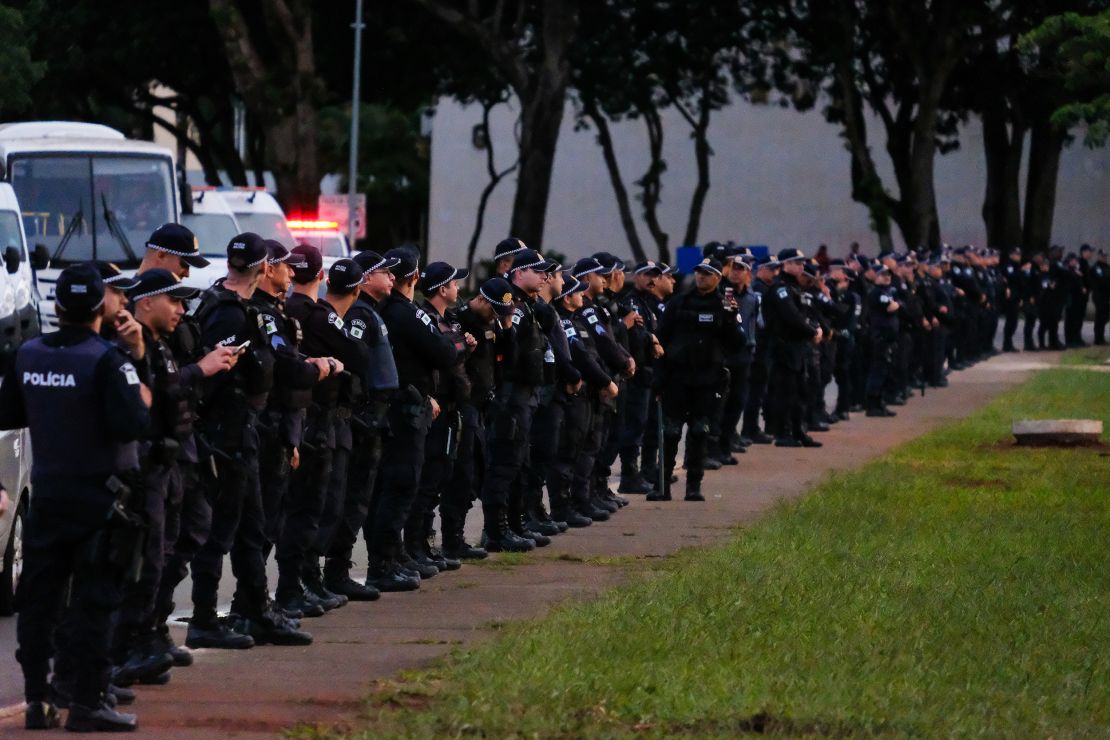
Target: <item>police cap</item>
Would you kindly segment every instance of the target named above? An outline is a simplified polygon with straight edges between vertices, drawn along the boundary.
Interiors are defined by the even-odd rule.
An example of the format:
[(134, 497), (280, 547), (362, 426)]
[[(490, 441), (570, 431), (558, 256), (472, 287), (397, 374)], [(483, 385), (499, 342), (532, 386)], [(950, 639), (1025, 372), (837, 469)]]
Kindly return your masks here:
[(105, 293), (105, 286), (95, 265), (88, 263), (79, 263), (65, 268), (59, 275), (55, 287), (55, 301), (58, 309), (69, 318), (79, 319), (89, 317), (102, 305)]
[(234, 269), (241, 271), (245, 271), (261, 264), (267, 259), (269, 253), (264, 240), (260, 235), (252, 232), (245, 232), (232, 237), (227, 246), (227, 257), (228, 265)]
[(145, 245), (147, 249), (151, 249), (163, 252), (179, 257), (192, 267), (202, 268), (207, 266), (211, 263), (200, 254), (198, 240), (192, 231), (183, 225), (172, 223), (168, 223), (155, 230), (148, 239)]
[(357, 288), (364, 280), (364, 272), (357, 262), (348, 258), (343, 258), (336, 261), (330, 268), (328, 272), (328, 283), (329, 289), (337, 293), (348, 293)]
[(701, 262), (694, 266), (694, 272), (699, 271), (720, 276), (722, 275), (722, 266), (720, 262), (711, 257), (705, 257)]
[(377, 270), (390, 270), (401, 261), (395, 257), (385, 257), (371, 250), (364, 250), (354, 255), (352, 259), (362, 268), (365, 275)]
[(512, 257), (528, 249), (522, 240), (515, 238), (506, 238), (497, 244), (494, 251), (494, 259), (499, 260), (506, 257)]
[(508, 281), (500, 277), (494, 277), (485, 281), (479, 288), (480, 295), (491, 304), (498, 315), (503, 317), (513, 313), (513, 290)]
[(128, 297), (133, 302), (159, 295), (168, 295), (173, 298), (184, 300), (194, 298), (199, 294), (199, 290), (183, 284), (178, 277), (169, 271), (161, 268), (153, 268), (136, 275), (136, 281), (134, 287), (129, 290)]
[(293, 268), (294, 281), (301, 284), (310, 283), (318, 277), (322, 269), (323, 262), (320, 250), (314, 246), (306, 244), (298, 244), (291, 250), (290, 257), (287, 263)]
[(408, 279), (419, 271), (419, 255), (412, 249), (405, 247), (398, 247), (387, 251), (384, 257), (391, 259), (396, 259), (397, 261), (390, 269), (396, 278), (400, 280)]
[(799, 248), (785, 248), (780, 250), (777, 256), (777, 261), (781, 263), (789, 261), (800, 260), (805, 260), (805, 255)]
[(93, 263), (105, 286), (122, 291), (127, 291), (134, 287), (136, 283), (135, 278), (125, 275), (118, 266), (113, 263), (105, 261), (95, 261)]
[(418, 287), (426, 296), (453, 280), (464, 280), (470, 275), (469, 270), (453, 267), (445, 262), (439, 261), (428, 264), (421, 274)]

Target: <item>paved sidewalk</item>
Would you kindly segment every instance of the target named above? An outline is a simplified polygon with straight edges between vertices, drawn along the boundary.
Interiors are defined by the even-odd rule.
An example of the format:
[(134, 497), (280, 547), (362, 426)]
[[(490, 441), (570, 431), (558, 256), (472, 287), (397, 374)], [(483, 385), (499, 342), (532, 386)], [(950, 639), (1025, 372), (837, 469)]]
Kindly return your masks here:
[[(189, 669), (175, 669), (169, 686), (140, 688), (136, 706), (142, 735), (163, 737), (272, 736), (298, 722), (338, 728), (356, 726), (361, 703), (372, 681), (426, 665), (452, 648), (494, 636), (498, 622), (538, 616), (558, 602), (591, 597), (629, 576), (622, 566), (582, 562), (592, 556), (660, 557), (685, 547), (710, 544), (728, 535), (734, 526), (753, 521), (780, 501), (796, 498), (832, 471), (853, 468), (899, 444), (979, 408), (998, 393), (1024, 380), (1036, 366), (1058, 364), (1058, 353), (1040, 353), (1033, 364), (1029, 355), (1002, 355), (951, 377), (949, 387), (914, 398), (892, 419), (869, 419), (860, 414), (819, 436), (826, 446), (815, 450), (757, 446), (740, 456), (740, 465), (707, 474), (703, 487), (707, 503), (649, 503), (639, 496), (610, 521), (557, 537), (551, 546), (531, 554), (522, 565), (498, 565), (496, 558), (436, 577), (411, 594), (386, 594), (378, 603), (354, 604), (304, 624), (316, 637), (315, 645), (304, 648), (259, 647), (245, 652), (195, 651), (196, 663)], [(21, 725), (22, 715), (10, 710), (0, 714), (0, 736)], [(681, 499), (682, 480), (675, 487)]]

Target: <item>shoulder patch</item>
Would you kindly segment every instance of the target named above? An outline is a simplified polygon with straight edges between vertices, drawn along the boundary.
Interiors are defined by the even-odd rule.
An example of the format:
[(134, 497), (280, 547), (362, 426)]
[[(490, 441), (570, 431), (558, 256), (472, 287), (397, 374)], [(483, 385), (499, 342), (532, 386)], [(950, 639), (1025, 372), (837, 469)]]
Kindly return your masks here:
[(350, 332), (351, 336), (357, 339), (362, 339), (364, 335), (364, 329), (360, 327), (352, 325)]
[(776, 292), (778, 297), (781, 299), (786, 299), (788, 296), (788, 290), (784, 287), (779, 287)]
[(136, 370), (132, 363), (126, 362), (119, 367), (124, 376), (128, 385), (140, 385), (140, 380)]
[(596, 314), (591, 313), (587, 315), (587, 320), (590, 325), (597, 324), (599, 320)]
[(343, 319), (339, 317), (337, 313), (333, 312), (329, 312), (328, 316), (327, 321), (338, 329), (342, 329), (344, 327), (344, 323)]

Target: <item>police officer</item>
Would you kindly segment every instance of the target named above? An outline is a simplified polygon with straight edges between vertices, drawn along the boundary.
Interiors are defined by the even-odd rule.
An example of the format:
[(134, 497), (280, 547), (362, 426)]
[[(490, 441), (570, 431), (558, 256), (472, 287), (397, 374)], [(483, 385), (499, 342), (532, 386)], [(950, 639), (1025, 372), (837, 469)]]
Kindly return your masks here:
[[(582, 384), (559, 386), (556, 390), (554, 403), (561, 408), (563, 420), (555, 458), (548, 484), (553, 517), (575, 528), (590, 526), (593, 521), (607, 520), (610, 512), (596, 508), (590, 500), (589, 483), (601, 438), (594, 432), (592, 419), (597, 407), (595, 400), (602, 395), (611, 396), (617, 392), (616, 386), (600, 358), (594, 340), (594, 332), (581, 311), (586, 282), (570, 274), (564, 276), (562, 289), (553, 299), (573, 362), (581, 377)], [(599, 268), (597, 261), (589, 258), (589, 267)], [(575, 267), (581, 269), (582, 260)]]
[(895, 412), (888, 409), (884, 402), (885, 394), (891, 380), (890, 376), (894, 365), (894, 354), (897, 348), (900, 306), (895, 297), (891, 282), (892, 278), (889, 269), (884, 265), (878, 265), (875, 269), (875, 284), (868, 296), (872, 352), (866, 390), (868, 404), (866, 416), (885, 417), (894, 416)]
[(545, 381), (545, 356), (550, 352), (545, 328), (535, 307), (537, 297), (552, 265), (534, 250), (527, 249), (515, 255), (508, 276), (512, 290), (514, 339), (511, 352), (504, 358), (502, 380), (490, 405), (487, 420), (487, 449), (486, 472), (481, 491), (484, 518), (483, 547), (490, 551), (528, 551), (535, 548), (535, 540), (525, 536), (521, 522), (524, 472), (528, 457), (532, 418), (537, 404), (537, 390)]
[(775, 340), (768, 330), (763, 308), (773, 284), (777, 280), (781, 264), (776, 260), (767, 257), (755, 262), (755, 275), (751, 285), (751, 291), (757, 302), (754, 330), (755, 342), (749, 379), (748, 397), (745, 406), (740, 435), (742, 441), (749, 441), (753, 444), (769, 444), (774, 441), (772, 424), (768, 423), (766, 432), (761, 426), (760, 417), (765, 408), (769, 405), (767, 392), (773, 363), (772, 345)]
[(165, 338), (172, 334), (185, 311), (184, 302), (196, 296), (197, 290), (181, 284), (179, 279), (167, 270), (156, 268), (137, 274), (130, 293), (134, 316), (142, 328), (145, 361), (138, 369), (152, 391), (151, 426), (140, 447), (141, 471), (137, 492), (141, 497), (148, 528), (139, 580), (128, 586), (117, 624), (117, 654), (126, 655), (113, 680), (121, 685), (158, 678), (173, 663), (156, 631), (155, 603), (167, 548), (165, 540), (165, 509), (171, 472), (176, 463), (181, 445), (192, 433), (192, 414), (182, 382), (180, 369)]
[(723, 375), (726, 356), (744, 343), (738, 314), (731, 302), (724, 301), (717, 289), (721, 279), (721, 264), (714, 259), (706, 257), (694, 269), (695, 284), (693, 289), (679, 294), (670, 300), (659, 324), (659, 338), (664, 348), (662, 368), (655, 381), (656, 390), (661, 393), (664, 417), (665, 469), (664, 490), (647, 495), (648, 500), (670, 500), (670, 476), (673, 472), (683, 425), (687, 426), (686, 501), (704, 501), (700, 488), (704, 470), (705, 448), (717, 392)]
[(364, 280), (360, 286), (358, 299), (348, 310), (344, 318), (350, 336), (366, 345), (369, 356), (366, 393), (362, 404), (352, 415), (352, 448), (348, 466), (346, 492), (343, 515), (337, 524), (327, 555), (324, 570), (324, 586), (330, 591), (358, 601), (376, 600), (381, 594), (376, 588), (356, 581), (350, 577), (354, 544), (365, 524), (371, 503), (371, 497), (381, 458), (383, 437), (388, 431), (386, 417), (390, 400), (398, 387), (398, 375), (388, 337), (388, 329), (374, 307), (388, 296), (395, 281), (391, 270), (399, 261), (368, 250), (357, 254), (354, 259), (363, 270)]
[(455, 365), (437, 376), (435, 397), (441, 412), (431, 424), (425, 443), (425, 460), (416, 497), (410, 510), (404, 531), (404, 547), (409, 559), (421, 568), (429, 569), (430, 575), (446, 570), (457, 570), (461, 564), (459, 560), (447, 557), (430, 542), (433, 534), (434, 512), (451, 474), (461, 430), (460, 405), (469, 398), (470, 382), (464, 368), (466, 357), (477, 345), (475, 337), (463, 329), (453, 310), (459, 294), (458, 280), (464, 280), (470, 275), (468, 270), (454, 267), (444, 262), (432, 262), (422, 272), (417, 288), (425, 296), (419, 307), (433, 319), (439, 332), (453, 343), (456, 351)]
[(370, 559), (367, 583), (382, 591), (412, 590), (419, 587), (419, 576), (402, 568), (402, 530), (417, 492), (425, 455), (425, 441), (430, 424), (439, 415), (440, 407), (434, 396), (437, 374), (449, 371), (455, 364), (458, 355), (454, 343), (439, 332), (432, 317), (413, 302), (419, 275), (418, 255), (405, 247), (387, 252), (385, 257), (398, 259), (392, 270), (395, 280), (391, 294), (379, 304), (379, 313), (388, 330), (398, 374), (399, 389), (390, 404), (388, 415), (390, 434), (384, 445), (373, 505), (367, 524)]
[[(156, 636), (160, 644), (154, 647), (172, 656), (175, 668), (193, 664), (189, 648), (175, 645), (166, 623), (175, 606), (172, 594), (188, 573), (188, 565), (207, 538), (211, 525), (211, 509), (204, 486), (199, 483), (198, 462), (209, 453), (198, 449), (195, 432), (191, 431), (181, 440), (177, 459), (170, 470), (165, 507), (165, 548), (162, 571), (155, 602)], [(188, 406), (189, 415), (196, 421), (205, 378), (232, 369), (239, 356), (232, 347), (218, 347), (206, 353), (200, 341), (200, 330), (194, 316), (187, 313), (179, 317), (174, 330), (160, 339), (171, 351), (178, 370), (178, 385)], [(186, 227), (173, 223), (160, 226), (149, 236), (138, 273), (162, 268), (181, 280), (189, 276), (191, 267), (203, 268), (210, 263), (200, 254), (196, 236)]]
[(470, 395), (458, 405), (462, 424), (452, 477), (440, 506), (443, 551), (447, 556), (462, 560), (485, 559), (488, 555), (486, 549), (468, 544), (464, 536), (466, 516), (478, 494), (486, 459), (486, 418), (488, 409), (500, 381), (499, 357), (511, 353), (513, 298), (511, 285), (504, 278), (492, 277), (479, 287), (478, 294), (459, 309), (455, 317), (463, 329), (478, 341), (474, 349), (466, 358), (465, 368), (470, 384)]
[(822, 444), (814, 440), (804, 430), (806, 358), (810, 344), (821, 341), (823, 334), (820, 328), (808, 320), (802, 312), (801, 293), (798, 276), (804, 272), (805, 258), (800, 249), (786, 248), (779, 252), (777, 260), (781, 265), (781, 273), (764, 297), (762, 305), (764, 319), (772, 346), (772, 368), (768, 383), (769, 428), (774, 429), (776, 447), (818, 447)]
[(93, 265), (74, 265), (60, 273), (55, 289), (60, 331), (32, 339), (20, 347), (0, 389), (0, 425), (5, 429), (29, 428), (35, 451), (32, 473), (33, 496), (24, 533), (24, 572), (19, 584), (18, 659), (24, 672), (27, 729), (46, 729), (60, 724), (48, 684), (55, 626), (68, 590), (71, 629), (66, 646), (75, 673), (66, 728), (81, 731), (123, 731), (136, 729), (136, 716), (115, 712), (106, 702), (112, 610), (118, 605), (124, 574), (134, 577), (134, 558), (141, 540), (128, 496), (139, 465), (137, 442), (150, 423), (151, 392), (141, 384), (136, 368), (114, 345), (98, 336), (104, 317), (104, 283)]
[[(661, 436), (659, 429), (661, 414), (661, 400), (653, 395), (649, 405), (644, 434), (641, 447), (641, 472), (644, 479), (652, 483), (654, 489), (658, 489)], [(660, 262), (661, 275), (654, 282), (651, 292), (651, 304), (656, 320), (656, 341), (658, 338), (658, 322), (665, 310), (665, 303), (674, 294), (676, 268)], [(663, 352), (661, 343), (658, 352)], [(656, 371), (653, 365), (652, 374)]]
[[(231, 239), (227, 248), (228, 275), (204, 292), (196, 312), (204, 347), (232, 346), (242, 353), (233, 371), (210, 378), (198, 428), (212, 454), (212, 467), (206, 473), (213, 503), (212, 526), (208, 538), (192, 562), (194, 612), (187, 636), (187, 647), (251, 648), (254, 644), (309, 645), (313, 639), (270, 603), (264, 560), (265, 520), (259, 485), (257, 415), (266, 405), (273, 381), (273, 354), (266, 339), (260, 314), (248, 303), (262, 279), (269, 253), (262, 237), (248, 231)], [(230, 624), (216, 619), (217, 596), (224, 558), (230, 552), (237, 585)]]
[(1094, 344), (1099, 345), (1106, 345), (1106, 327), (1110, 317), (1110, 264), (1108, 264), (1106, 252), (1100, 248), (1097, 254), (1097, 260), (1091, 267), (1088, 277), (1091, 295), (1095, 307), (1094, 324)]
[(657, 317), (654, 305), (658, 302), (653, 292), (657, 280), (661, 280), (664, 272), (657, 262), (649, 260), (636, 266), (632, 271), (633, 287), (622, 300), (626, 317), (632, 317), (631, 325), (625, 324), (628, 328), (630, 353), (635, 363), (636, 371), (626, 385), (624, 411), (621, 421), (620, 445), (621, 474), (618, 493), (648, 494), (654, 487), (653, 482), (644, 478), (638, 465), (650, 408), (654, 404), (651, 391), (653, 379), (653, 364), (662, 354), (662, 347), (657, 338)]
[(1008, 250), (1006, 263), (1001, 270), (1002, 278), (1004, 282), (1001, 309), (1004, 316), (1003, 339), (1003, 352), (1017, 352), (1012, 339), (1017, 329), (1018, 319), (1025, 296), (1025, 287), (1027, 283), (1027, 278), (1022, 269), (1020, 247), (1014, 246)]
[(335, 358), (345, 368), (333, 378), (339, 389), (333, 418), (334, 432), (334, 446), (323, 502), (314, 536), (309, 539), (301, 574), (307, 592), (313, 596), (326, 608), (345, 605), (348, 600), (345, 595), (333, 593), (324, 585), (319, 560), (326, 555), (345, 515), (349, 464), (354, 444), (353, 428), (357, 412), (360, 425), (364, 420), (363, 411), (370, 374), (370, 351), (366, 343), (351, 334), (346, 316), (358, 300), (365, 277), (361, 265), (350, 259), (339, 259), (329, 268), (326, 295), (312, 305), (312, 310), (305, 317), (305, 350), (310, 354)]
[(725, 362), (729, 379), (722, 405), (720, 427), (716, 436), (718, 449), (709, 451), (709, 455), (727, 464), (733, 460), (731, 452), (744, 452), (747, 446), (736, 439), (737, 428), (746, 405), (751, 367), (757, 345), (756, 328), (759, 300), (751, 289), (752, 276), (749, 249), (728, 257), (732, 269), (726, 274), (725, 296), (731, 303), (735, 303), (744, 340), (743, 344), (728, 354)]

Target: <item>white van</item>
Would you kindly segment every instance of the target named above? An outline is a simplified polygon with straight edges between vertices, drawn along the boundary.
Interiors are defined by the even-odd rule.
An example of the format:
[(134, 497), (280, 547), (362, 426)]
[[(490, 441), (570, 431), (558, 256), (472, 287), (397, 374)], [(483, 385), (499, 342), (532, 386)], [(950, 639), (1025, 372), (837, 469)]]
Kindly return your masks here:
[(272, 239), (288, 247), (293, 245), (294, 240), (287, 224), (284, 212), (274, 197), (262, 187), (244, 187), (219, 191), (234, 214), (242, 231), (255, 233), (266, 239)]
[(53, 286), (59, 271), (69, 264), (94, 259), (112, 261), (125, 271), (136, 270), (143, 255), (145, 241), (158, 226), (178, 220), (178, 204), (173, 155), (169, 149), (150, 142), (127, 139), (121, 132), (103, 125), (71, 122), (29, 122), (0, 124), (0, 181), (11, 183), (20, 204), (26, 237), (31, 244), (45, 327), (55, 328)]
[[(22, 342), (39, 334), (40, 328), (35, 287), (18, 202), (10, 184), (0, 182), (0, 251), (4, 264), (0, 271), (0, 383), (14, 357), (16, 350)], [(0, 519), (0, 617), (13, 614), (14, 592), (22, 567), (22, 527), (30, 496), (30, 450), (28, 429), (0, 431), (0, 480), (10, 493), (11, 507)]]
[(203, 290), (211, 286), (216, 280), (225, 276), (227, 272), (226, 259), (226, 249), (232, 238), (242, 231), (222, 192), (211, 186), (192, 186), (191, 191), (191, 212), (183, 209), (180, 222), (192, 231), (197, 238), (201, 254), (211, 263), (206, 268), (191, 268), (189, 277), (184, 280), (185, 284)]

